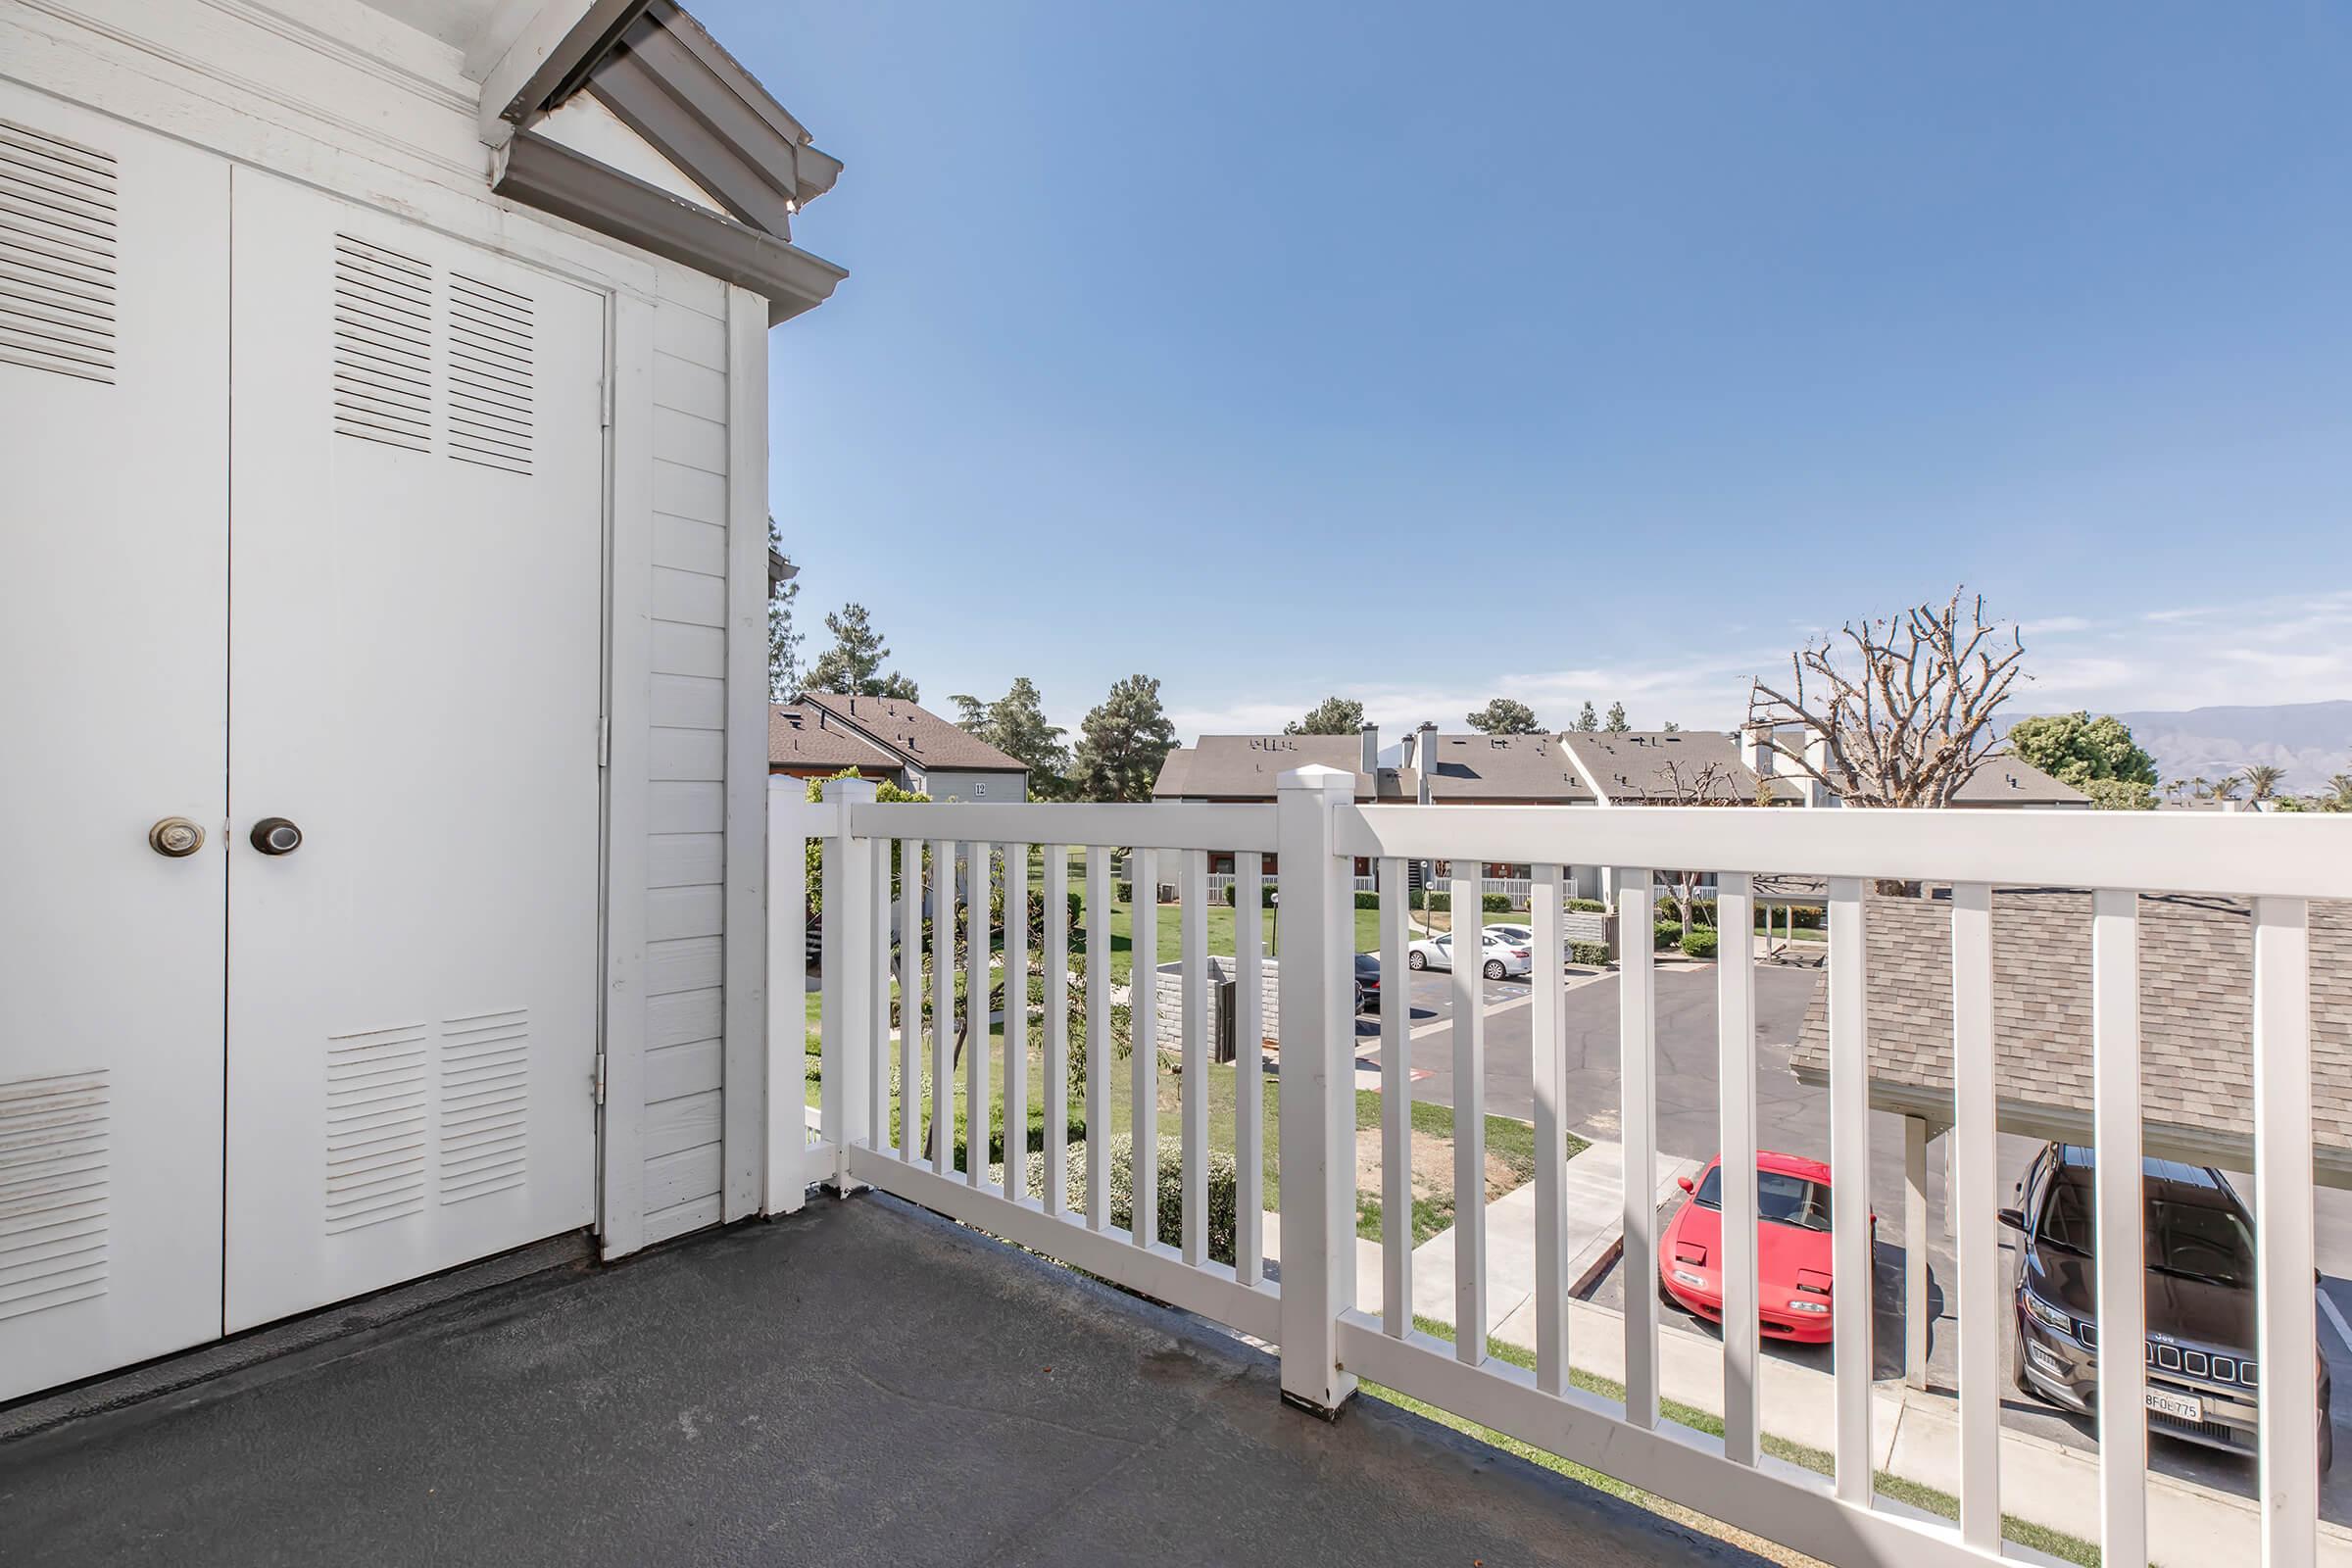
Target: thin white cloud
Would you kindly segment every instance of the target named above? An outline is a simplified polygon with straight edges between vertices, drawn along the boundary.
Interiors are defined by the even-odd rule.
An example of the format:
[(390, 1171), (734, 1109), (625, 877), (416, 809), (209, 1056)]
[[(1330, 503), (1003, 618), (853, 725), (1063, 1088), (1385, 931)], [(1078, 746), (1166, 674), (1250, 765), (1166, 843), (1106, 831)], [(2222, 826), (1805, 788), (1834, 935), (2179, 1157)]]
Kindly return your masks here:
[[(2029, 682), (2021, 684), (2008, 710), (2019, 714), (2082, 709), (2121, 711), (2305, 702), (2352, 698), (2352, 592), (2337, 592), (2151, 611), (2122, 620), (2064, 615), (2025, 621)], [(1588, 699), (1600, 708), (1622, 700), (1637, 727), (1653, 728), (1671, 719), (1687, 728), (1727, 728), (1745, 716), (1750, 678), (1786, 676), (1789, 650), (1753, 642), (1742, 649), (1667, 662), (1495, 670), (1491, 678), (1343, 684), (1337, 694), (1361, 702), (1390, 737), (1425, 719), (1458, 731), (1466, 713), (1498, 695), (1526, 702), (1547, 726), (1567, 725)], [(1260, 733), (1278, 730), (1326, 693), (1301, 686), (1289, 701), (1268, 701), (1262, 688), (1220, 703), (1220, 694), (1193, 689), (1178, 671), (1170, 682), (1171, 718), (1187, 744), (1201, 733)], [(1820, 628), (1799, 628), (1791, 643), (1820, 635)]]

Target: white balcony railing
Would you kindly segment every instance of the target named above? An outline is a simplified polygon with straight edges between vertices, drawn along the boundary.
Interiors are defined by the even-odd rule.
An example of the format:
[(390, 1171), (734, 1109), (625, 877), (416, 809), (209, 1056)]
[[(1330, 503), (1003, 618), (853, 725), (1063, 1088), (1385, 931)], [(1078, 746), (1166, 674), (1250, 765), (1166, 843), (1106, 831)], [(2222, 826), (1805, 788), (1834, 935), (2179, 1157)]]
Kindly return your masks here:
[[(771, 1211), (798, 1207), (807, 1182), (877, 1187), (1279, 1346), (1285, 1397), (1328, 1412), (1372, 1380), (1828, 1562), (1990, 1563), (2001, 1555), (2001, 1339), (2012, 1319), (1997, 1238), (1992, 886), (2091, 889), (2097, 1318), (2107, 1346), (2144, 1341), (2138, 893), (2201, 893), (2250, 900), (2259, 1390), (2259, 1561), (2275, 1567), (2314, 1562), (2319, 1530), (2309, 900), (2352, 897), (2352, 826), (2316, 817), (1995, 812), (1468, 809), (1352, 804), (1349, 774), (1312, 767), (1284, 777), (1274, 805), (874, 806), (871, 784), (838, 780), (811, 806), (785, 780), (771, 797)], [(1755, 980), (1749, 947), (1726, 944), (1716, 974), (1725, 1299), (1720, 1440), (1661, 1419), (1659, 1311), (1644, 1275), (1656, 1248), (1656, 983), (1646, 942), (1625, 943), (1618, 987), (1625, 1257), (1622, 1400), (1595, 1396), (1571, 1381), (1562, 1158), (1536, 1160), (1536, 1357), (1532, 1371), (1488, 1356), (1486, 1211), (1473, 1200), (1457, 1210), (1451, 1345), (1413, 1327), (1407, 1007), (1382, 1009), (1384, 1248), (1380, 1311), (1356, 1301), (1352, 863), (1363, 857), (1397, 889), (1411, 860), (1529, 865), (1537, 952), (1556, 951), (1567, 867), (1612, 865), (1620, 931), (1653, 929), (1653, 866), (1714, 872), (1723, 932), (1751, 931), (1756, 876), (1828, 877), (1829, 1134), (1835, 1171), (1868, 1171), (1870, 1141), (1864, 921), (1873, 879), (1949, 885), (1952, 966), (1954, 1305), (1959, 1344), (1956, 1526), (1883, 1503), (1872, 1493), (1871, 1292), (1871, 1214), (1866, 1181), (1833, 1183), (1835, 1474), (1820, 1479), (1764, 1455), (1757, 1259)], [(1262, 1268), (1258, 1078), (1247, 1046), (1236, 1081), (1237, 1238), (1231, 1262), (1208, 1255), (1208, 855), (1234, 854), (1239, 906), (1254, 906), (1266, 856), (1279, 854), (1279, 1285)], [(1108, 1184), (1110, 933), (1091, 929), (1076, 970), (1065, 916), (1070, 852), (1083, 852), (1086, 920), (1109, 909), (1111, 853), (1132, 848), (1139, 886), (1173, 879), (1179, 905), (1133, 904), (1132, 952), (1148, 979), (1162, 918), (1180, 922), (1180, 1075), (1181, 1235), (1158, 1240), (1156, 1009), (1132, 1009), (1133, 1223), (1113, 1226)], [(1043, 848), (1043, 1084), (1026, 1082), (1028, 1007), (1004, 1007), (1004, 1083), (992, 1086), (982, 1023), (962, 1060), (969, 1150), (959, 1170), (951, 1130), (925, 1137), (920, 998), (932, 999), (928, 1079), (951, 1100), (955, 920), (966, 922), (965, 991), (987, 996), (992, 962), (981, 876), (911, 875), (899, 872), (956, 865), (959, 846), (973, 867), (1005, 866), (1003, 973), (1026, 977), (1030, 847)], [(2146, 1376), (2138, 1355), (2097, 1359), (2099, 1424), (2098, 1533), (2107, 1563), (2148, 1560)], [(1531, 984), (1535, 1148), (1560, 1150), (1569, 1075), (1562, 972), (1540, 964)], [(803, 1147), (804, 853), (822, 841), (822, 1140)], [(1087, 984), (1085, 1206), (1067, 1200), (1065, 983)], [(1449, 1031), (1456, 1106), (1481, 1104), (1487, 1047), (1476, 974), (1454, 976)], [(1033, 1093), (1048, 1102), (1042, 1184), (1031, 1191), (1014, 1134), (1001, 1178), (988, 1169), (989, 1107), (1022, 1130)], [(1260, 1039), (1257, 922), (1236, 922), (1240, 1041)], [(1484, 1193), (1483, 1117), (1455, 1120), (1456, 1192)], [(1384, 975), (1403, 975), (1407, 910), (1399, 898), (1378, 911)], [(908, 1028), (891, 1031), (894, 927)], [(1478, 891), (1467, 876), (1451, 883), (1457, 909)]]

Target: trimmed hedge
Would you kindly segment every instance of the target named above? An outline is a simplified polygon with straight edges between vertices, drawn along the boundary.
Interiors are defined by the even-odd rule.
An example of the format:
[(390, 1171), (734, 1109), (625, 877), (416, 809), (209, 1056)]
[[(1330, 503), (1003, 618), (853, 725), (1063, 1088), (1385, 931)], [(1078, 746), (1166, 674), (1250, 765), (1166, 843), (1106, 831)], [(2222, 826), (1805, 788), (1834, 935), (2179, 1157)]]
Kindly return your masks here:
[[(1276, 906), (1275, 898), (1277, 888), (1274, 880), (1270, 878), (1261, 880), (1261, 907), (1271, 908)], [(1236, 903), (1238, 885), (1229, 883), (1223, 891), (1222, 900), (1227, 906), (1233, 906)], [(1359, 895), (1359, 899), (1366, 896)]]
[(1712, 928), (1694, 928), (1681, 939), (1681, 948), (1685, 956), (1695, 958), (1712, 958), (1717, 956), (1719, 944), (1717, 934)]
[(1133, 883), (1129, 880), (1118, 880), (1114, 882), (1113, 893), (1114, 902), (1133, 903)]
[[(1206, 1150), (1207, 1243), (1210, 1258), (1230, 1265), (1234, 1261), (1238, 1227), (1238, 1174), (1231, 1151)], [(1183, 1246), (1182, 1139), (1171, 1137), (1156, 1142), (1155, 1225), (1157, 1240), (1169, 1247)], [(1108, 1152), (1109, 1223), (1117, 1228), (1133, 1227), (1133, 1143), (1130, 1134), (1115, 1137)], [(1085, 1147), (1081, 1141), (1069, 1144), (1065, 1184), (1065, 1208), (1071, 1212), (1083, 1212), (1087, 1202)], [(1030, 1195), (1042, 1198), (1044, 1190), (1044, 1156), (1041, 1151), (1028, 1156), (1026, 1181)]]
[(1653, 943), (1654, 948), (1662, 950), (1679, 946), (1683, 937), (1683, 931), (1679, 921), (1661, 921), (1654, 926)]
[(1354, 895), (1354, 907), (1361, 909), (1377, 909), (1381, 906), (1379, 893), (1358, 891)]
[(1570, 961), (1580, 964), (1603, 967), (1610, 961), (1610, 950), (1606, 944), (1585, 943), (1574, 943), (1569, 946)]
[(1566, 902), (1566, 907), (1571, 911), (1604, 913), (1608, 912), (1608, 906), (1603, 901), (1579, 898), (1572, 898)]
[[(1410, 906), (1417, 909), (1426, 908), (1432, 911), (1451, 911), (1451, 892), (1427, 892), (1415, 889), (1410, 898)], [(1510, 912), (1513, 906), (1508, 896), (1500, 893), (1482, 893), (1480, 904), (1483, 912)], [(1359, 903), (1358, 907), (1378, 907), (1377, 903), (1366, 905)], [(1359, 901), (1366, 898), (1376, 899), (1376, 895), (1359, 895)]]

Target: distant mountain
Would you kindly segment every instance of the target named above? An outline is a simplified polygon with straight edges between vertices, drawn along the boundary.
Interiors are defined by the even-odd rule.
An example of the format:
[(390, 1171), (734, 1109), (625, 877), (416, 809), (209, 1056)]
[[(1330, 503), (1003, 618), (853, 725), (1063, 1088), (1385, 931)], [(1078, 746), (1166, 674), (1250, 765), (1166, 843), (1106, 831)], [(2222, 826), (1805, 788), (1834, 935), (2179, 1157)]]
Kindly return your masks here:
[(2137, 743), (2154, 757), (2160, 780), (2201, 777), (2217, 779), (2256, 763), (2272, 763), (2285, 769), (2284, 789), (2290, 793), (2316, 792), (2332, 773), (2352, 770), (2352, 700), (2261, 707), (2208, 707), (2180, 711), (2120, 712), (2115, 715), (2131, 728)]

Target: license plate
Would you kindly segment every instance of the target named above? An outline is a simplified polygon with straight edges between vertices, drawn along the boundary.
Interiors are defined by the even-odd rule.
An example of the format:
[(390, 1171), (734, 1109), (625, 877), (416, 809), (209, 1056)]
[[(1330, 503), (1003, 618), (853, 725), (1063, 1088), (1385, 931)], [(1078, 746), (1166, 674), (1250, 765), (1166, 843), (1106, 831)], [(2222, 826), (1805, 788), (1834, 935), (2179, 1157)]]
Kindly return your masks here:
[(2147, 1409), (2185, 1422), (2198, 1422), (2203, 1420), (2201, 1402), (2196, 1396), (2182, 1396), (2151, 1389), (2145, 1395)]

